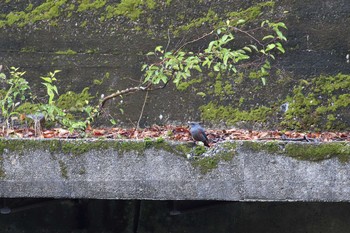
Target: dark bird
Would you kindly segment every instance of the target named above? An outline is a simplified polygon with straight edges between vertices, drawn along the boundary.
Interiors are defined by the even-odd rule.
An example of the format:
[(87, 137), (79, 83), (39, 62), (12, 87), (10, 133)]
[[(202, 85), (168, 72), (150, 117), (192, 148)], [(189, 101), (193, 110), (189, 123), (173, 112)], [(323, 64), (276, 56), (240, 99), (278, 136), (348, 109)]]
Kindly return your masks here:
[(192, 137), (195, 141), (199, 141), (203, 142), (205, 146), (210, 147), (209, 144), (209, 140), (206, 135), (205, 130), (198, 124), (200, 123), (194, 122), (189, 122), (190, 129), (190, 133)]

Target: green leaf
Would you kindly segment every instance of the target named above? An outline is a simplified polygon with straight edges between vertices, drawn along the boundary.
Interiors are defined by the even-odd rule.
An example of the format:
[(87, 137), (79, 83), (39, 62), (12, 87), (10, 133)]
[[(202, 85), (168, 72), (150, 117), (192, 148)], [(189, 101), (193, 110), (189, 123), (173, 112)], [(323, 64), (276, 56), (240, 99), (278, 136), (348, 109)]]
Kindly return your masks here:
[(245, 23), (246, 21), (242, 19), (241, 19), (237, 21), (237, 25)]
[(213, 47), (216, 42), (217, 41), (211, 41), (209, 44), (208, 49), (207, 47), (206, 52), (210, 53), (211, 52)]
[(266, 50), (266, 52), (271, 50), (275, 48), (277, 46), (274, 44), (269, 44), (266, 49), (265, 52)]
[(265, 24), (269, 24), (269, 22), (270, 21), (266, 20), (261, 23), (261, 27), (264, 27)]
[(249, 52), (252, 52), (251, 48), (250, 48), (247, 46), (246, 46), (242, 48), (244, 49), (242, 50), (245, 50)]
[(277, 48), (280, 52), (285, 53), (285, 49), (283, 48), (282, 44), (278, 42), (277, 44), (276, 42)]
[(117, 123), (115, 119), (110, 119), (110, 121), (112, 125), (116, 125)]
[(261, 79), (263, 85), (265, 86), (266, 84), (266, 80), (263, 76)]
[(159, 52), (163, 53), (165, 51), (162, 50), (163, 46), (158, 46), (155, 48), (155, 52)]
[(229, 58), (229, 54), (227, 51), (224, 55), (223, 60), (224, 65), (226, 66), (227, 64), (227, 62)]
[(214, 71), (219, 72), (220, 71), (219, 64), (218, 62), (214, 67), (213, 66)]
[(160, 75), (160, 79), (164, 84), (167, 83), (168, 79), (168, 77), (166, 75), (162, 74)]
[(277, 30), (276, 29), (276, 34), (277, 34), (279, 39), (286, 41), (287, 41), (287, 39), (283, 34), (281, 31)]
[(200, 66), (198, 65), (197, 65), (193, 67), (194, 69), (200, 72), (202, 72), (202, 70)]
[(52, 83), (52, 79), (49, 77), (41, 77), (41, 79), (48, 83)]
[(263, 40), (270, 39), (274, 39), (274, 36), (272, 35), (269, 35), (265, 36), (261, 39)]
[(286, 23), (280, 22), (276, 24), (278, 25), (277, 26), (287, 29), (286, 25), (284, 24)]
[(256, 51), (258, 52), (258, 50), (256, 46), (254, 45), (247, 45)]

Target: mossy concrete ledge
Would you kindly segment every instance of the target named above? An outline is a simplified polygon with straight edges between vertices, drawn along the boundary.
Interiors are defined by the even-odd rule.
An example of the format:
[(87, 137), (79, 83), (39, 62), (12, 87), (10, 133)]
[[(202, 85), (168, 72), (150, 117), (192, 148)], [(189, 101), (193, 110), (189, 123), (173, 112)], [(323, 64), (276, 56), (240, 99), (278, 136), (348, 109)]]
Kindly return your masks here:
[(8, 198), (26, 197), (121, 199), (160, 200), (213, 200), (246, 201), (350, 201), (350, 144), (345, 142), (321, 143), (304, 143), (269, 141), (234, 141), (219, 143), (208, 149), (188, 143), (170, 142), (162, 139), (136, 140), (34, 140), (0, 139), (0, 196)]

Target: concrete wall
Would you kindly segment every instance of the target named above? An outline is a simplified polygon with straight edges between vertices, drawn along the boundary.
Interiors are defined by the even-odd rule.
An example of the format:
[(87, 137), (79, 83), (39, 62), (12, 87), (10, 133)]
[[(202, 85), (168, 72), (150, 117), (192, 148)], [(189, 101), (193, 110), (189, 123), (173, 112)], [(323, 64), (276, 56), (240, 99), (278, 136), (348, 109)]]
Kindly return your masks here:
[[(90, 6), (84, 1), (1, 1), (0, 6), (0, 24), (2, 32), (0, 36), (0, 65), (20, 67), (27, 72), (26, 76), (39, 97), (45, 96), (46, 92), (41, 86), (39, 77), (58, 69), (63, 71), (57, 75), (61, 94), (67, 90), (80, 91), (88, 85), (93, 95), (109, 94), (114, 90), (118, 90), (137, 85), (142, 75), (141, 68), (144, 63), (149, 63), (150, 59), (146, 54), (158, 45), (169, 46), (169, 50), (176, 49), (183, 43), (199, 37), (212, 30), (212, 26), (226, 21), (228, 17), (267, 1), (257, 0), (241, 1), (237, 0), (225, 1), (179, 0), (165, 1), (137, 1), (133, 0), (113, 1), (93, 1), (102, 4), (101, 8)], [(317, 129), (349, 129), (350, 123), (348, 97), (341, 99), (340, 95), (346, 94), (350, 81), (350, 65), (346, 58), (350, 51), (349, 26), (349, 17), (350, 7), (347, 0), (277, 0), (273, 8), (256, 9), (254, 13), (261, 13), (248, 28), (256, 28), (264, 19), (284, 21), (288, 28), (285, 32), (288, 40), (285, 44), (286, 54), (276, 56), (277, 60), (272, 64), (274, 68), (264, 87), (260, 79), (249, 78), (249, 73), (240, 78), (234, 75), (222, 78), (218, 81), (208, 73), (191, 77), (202, 81), (181, 93), (170, 84), (165, 90), (150, 93), (140, 122), (141, 126), (149, 126), (153, 124), (184, 123), (190, 120), (204, 120), (208, 123), (219, 126), (236, 124), (240, 127), (300, 128), (304, 130)], [(131, 126), (137, 124), (143, 104), (145, 93), (140, 93), (123, 99), (124, 116), (118, 109), (119, 99), (106, 107), (117, 120), (119, 124)], [(234, 108), (238, 112), (218, 117), (207, 116), (204, 110), (209, 102), (225, 109)], [(287, 116), (279, 111), (279, 106), (286, 102), (294, 106), (294, 111)], [(245, 111), (251, 112), (253, 120), (245, 124), (246, 119), (234, 119), (235, 115), (244, 114)], [(197, 51), (206, 47), (208, 41), (202, 41), (185, 48)], [(306, 97), (311, 92), (314, 104), (317, 100), (319, 105), (310, 104), (310, 99), (303, 100), (301, 94)], [(113, 8), (117, 14), (111, 18), (106, 17), (107, 9)], [(236, 34), (237, 43), (251, 43), (244, 40), (244, 36)], [(265, 107), (270, 111), (267, 115), (259, 111), (258, 107)], [(296, 95), (293, 88), (303, 87), (301, 92)], [(206, 97), (196, 96), (197, 91), (206, 93)], [(332, 84), (346, 88), (333, 90)], [(327, 107), (321, 111), (314, 110), (321, 105)], [(336, 76), (339, 72), (347, 76), (343, 79)], [(103, 81), (101, 85), (94, 85), (95, 80)], [(242, 73), (251, 71), (244, 68), (238, 70)], [(288, 96), (298, 99), (294, 103)], [(209, 112), (214, 112), (219, 109), (211, 108)], [(318, 81), (325, 84), (316, 87)], [(101, 122), (109, 122), (109, 118), (101, 120)], [(334, 103), (327, 103), (330, 98)], [(330, 80), (323, 79), (330, 76)]]
[(257, 142), (243, 141), (219, 143), (199, 156), (193, 156), (195, 150), (191, 144), (181, 144), (169, 142), (78, 140), (48, 140), (44, 141), (24, 140), (2, 140), (0, 196), (8, 198), (23, 197), (119, 199), (160, 200), (216, 200), (239, 201), (328, 201), (337, 202), (350, 200), (349, 182), (350, 178), (350, 163), (347, 162), (350, 156), (349, 143), (331, 143), (319, 144), (307, 143)]

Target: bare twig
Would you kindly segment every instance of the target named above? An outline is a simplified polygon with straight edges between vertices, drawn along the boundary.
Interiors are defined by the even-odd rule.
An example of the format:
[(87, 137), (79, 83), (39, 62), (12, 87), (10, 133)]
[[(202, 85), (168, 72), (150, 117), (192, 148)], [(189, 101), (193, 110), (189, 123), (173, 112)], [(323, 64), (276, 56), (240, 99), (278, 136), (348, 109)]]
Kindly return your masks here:
[(251, 34), (246, 31), (240, 29), (236, 27), (234, 27), (234, 31), (237, 31), (247, 35), (247, 36), (251, 38), (261, 46), (264, 47), (264, 44), (263, 44)]
[(144, 100), (143, 105), (141, 109), (140, 115), (138, 120), (136, 129), (138, 130), (140, 127), (140, 123), (144, 110), (145, 106), (148, 96), (149, 91), (146, 91), (146, 94)]
[(137, 86), (139, 87), (134, 87), (125, 89), (120, 91), (115, 92), (109, 95), (104, 97), (101, 101), (99, 106), (99, 110), (101, 110), (104, 106), (107, 101), (111, 99), (115, 98), (119, 96), (126, 95), (140, 91), (146, 90), (147, 88), (148, 87)]
[(169, 47), (171, 39), (170, 36), (170, 30), (169, 28), (167, 32), (168, 34), (168, 40), (167, 45), (165, 49), (165, 51), (167, 51)]
[(175, 54), (181, 50), (182, 48), (189, 44), (191, 44), (200, 40), (201, 40), (206, 37), (212, 35), (215, 31), (216, 30), (212, 30), (212, 31), (201, 36), (193, 40), (186, 42), (178, 48), (175, 52)]

